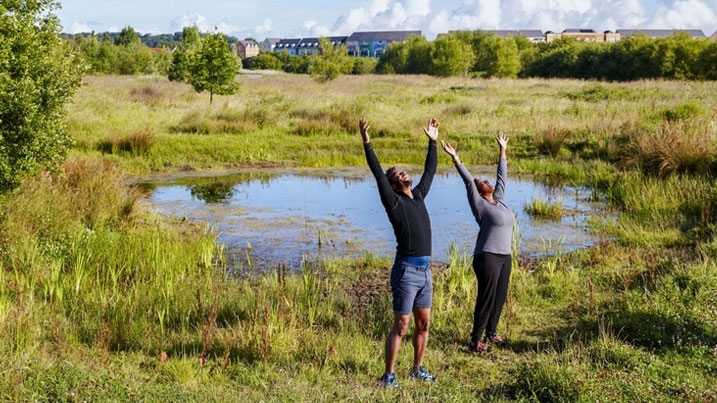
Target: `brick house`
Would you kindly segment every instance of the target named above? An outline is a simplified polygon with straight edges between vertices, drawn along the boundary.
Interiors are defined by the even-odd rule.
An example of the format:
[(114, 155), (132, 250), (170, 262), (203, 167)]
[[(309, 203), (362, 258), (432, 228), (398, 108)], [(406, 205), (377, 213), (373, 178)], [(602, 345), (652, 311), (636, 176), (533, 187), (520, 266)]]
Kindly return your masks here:
[(592, 29), (565, 29), (561, 34), (561, 38), (573, 38), (581, 41), (590, 42), (605, 42), (605, 37), (604, 33), (597, 32)]
[(509, 37), (522, 36), (528, 39), (533, 43), (539, 43), (545, 41), (545, 36), (543, 32), (539, 30), (530, 29), (528, 30), (482, 30), (483, 32), (505, 38)]
[(236, 54), (242, 59), (259, 55), (259, 46), (256, 42), (252, 41), (248, 41), (240, 40), (235, 44), (236, 50)]

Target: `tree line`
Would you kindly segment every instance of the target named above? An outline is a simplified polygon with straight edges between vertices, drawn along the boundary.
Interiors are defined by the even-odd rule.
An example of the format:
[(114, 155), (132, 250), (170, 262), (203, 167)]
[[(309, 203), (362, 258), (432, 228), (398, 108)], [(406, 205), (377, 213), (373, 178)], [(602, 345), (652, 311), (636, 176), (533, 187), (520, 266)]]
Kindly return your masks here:
[[(285, 52), (261, 52), (258, 56), (242, 59), (243, 69), (267, 69), (299, 74), (312, 74), (320, 80), (332, 79), (342, 74), (425, 74), (444, 77), (455, 76), (520, 78), (530, 77), (591, 79), (607, 81), (625, 81), (646, 79), (717, 80), (717, 42), (707, 39), (696, 39), (683, 32), (662, 39), (639, 36), (628, 37), (616, 42), (593, 43), (567, 38), (537, 44), (522, 36), (500, 37), (480, 30), (452, 32), (430, 41), (421, 36), (412, 36), (406, 42), (390, 44), (379, 59), (349, 57), (344, 46), (334, 48), (324, 43), (316, 55), (291, 55)], [(89, 74), (170, 74), (173, 52), (187, 45), (186, 30), (167, 36), (165, 44), (172, 45), (152, 50), (130, 26), (118, 34), (78, 35), (68, 38), (89, 66)], [(218, 33), (222, 36), (230, 49), (237, 39)], [(159, 41), (163, 36), (154, 36)]]
[[(645, 79), (717, 80), (717, 42), (706, 39), (696, 39), (683, 32), (666, 38), (651, 38), (644, 36), (629, 37), (613, 43), (599, 43), (579, 41), (573, 38), (566, 38), (535, 44), (523, 36), (500, 37), (478, 30), (452, 32), (431, 42), (420, 36), (412, 36), (405, 42), (391, 44), (373, 66), (371, 62), (357, 63), (358, 57), (352, 67), (343, 70), (355, 74), (376, 72), (382, 74), (425, 74), (444, 77), (455, 76), (522, 78), (529, 77), (590, 79), (609, 81), (625, 81)], [(243, 60), (245, 68), (275, 69), (295, 73), (309, 73), (310, 56), (290, 56), (285, 53), (263, 53), (255, 57)]]
[[(138, 34), (141, 43), (150, 48), (164, 48), (171, 49), (179, 45), (182, 41), (182, 31), (172, 33), (152, 34)], [(62, 38), (72, 41), (79, 41), (91, 37), (96, 37), (103, 41), (108, 40), (106, 41), (114, 42), (121, 32), (104, 32), (100, 33), (90, 32), (84, 32), (82, 33), (72, 34), (64, 33), (60, 34)], [(235, 36), (225, 35), (224, 36), (228, 43), (236, 43), (238, 40)]]
[[(141, 35), (129, 26), (124, 28), (118, 33), (105, 32), (100, 34), (90, 33), (84, 33), (72, 35), (61, 34), (61, 37), (70, 42), (78, 51), (88, 68), (88, 74), (114, 74), (123, 75), (152, 74), (167, 75), (170, 69), (173, 52), (180, 48), (186, 39), (186, 30), (172, 34)], [(216, 35), (222, 38), (229, 50), (237, 40), (235, 37), (218, 33)], [(198, 32), (196, 26), (192, 28)]]

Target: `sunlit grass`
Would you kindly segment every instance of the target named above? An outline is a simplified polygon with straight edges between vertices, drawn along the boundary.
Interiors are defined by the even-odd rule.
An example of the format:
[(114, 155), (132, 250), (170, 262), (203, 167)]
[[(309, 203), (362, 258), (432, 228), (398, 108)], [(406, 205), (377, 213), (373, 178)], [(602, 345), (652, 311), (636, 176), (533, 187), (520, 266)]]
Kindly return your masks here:
[[(69, 128), (78, 142), (60, 177), (43, 174), (0, 198), (0, 397), (10, 401), (258, 400), (269, 401), (715, 401), (717, 394), (714, 370), (717, 317), (716, 187), (714, 183), (715, 83), (643, 82), (599, 85), (569, 80), (491, 80), (402, 76), (345, 77), (320, 86), (304, 76), (279, 75), (270, 77), (242, 77), (242, 94), (217, 98), (213, 106), (188, 86), (153, 77), (89, 77), (70, 110)], [(516, 243), (509, 294), (498, 330), (514, 342), (511, 349), (496, 349), (493, 359), (465, 354), (477, 290), (470, 251), (451, 247), (448, 265), (434, 267), (434, 307), (425, 365), (440, 378), (434, 386), (409, 381), (406, 375), (413, 358), (409, 331), (398, 357), (399, 390), (385, 390), (375, 385), (383, 369), (383, 343), (392, 323), (389, 277), (391, 259), (371, 252), (355, 259), (307, 260), (297, 272), (280, 265), (264, 274), (249, 266), (228, 274), (226, 253), (213, 229), (162, 217), (147, 209), (139, 193), (125, 186), (126, 174), (187, 170), (224, 170), (238, 165), (322, 167), (362, 166), (366, 163), (355, 126), (359, 117), (367, 117), (384, 163), (420, 165), (425, 157), (425, 136), (421, 129), (431, 115), (439, 119), (441, 136), (456, 146), (467, 164), (495, 164), (495, 134), (502, 129), (510, 135), (510, 172), (534, 173), (541, 181), (591, 187), (593, 200), (605, 201), (617, 216), (597, 224), (599, 244), (566, 254), (559, 243), (546, 245), (541, 256), (523, 256)], [(670, 170), (652, 176), (629, 161), (632, 148), (652, 135), (670, 134), (676, 140)], [(649, 119), (681, 111), (686, 99), (704, 106), (687, 120), (662, 125)], [(541, 151), (539, 139), (555, 133), (562, 135)], [(316, 241), (328, 244), (331, 235), (320, 231)]]

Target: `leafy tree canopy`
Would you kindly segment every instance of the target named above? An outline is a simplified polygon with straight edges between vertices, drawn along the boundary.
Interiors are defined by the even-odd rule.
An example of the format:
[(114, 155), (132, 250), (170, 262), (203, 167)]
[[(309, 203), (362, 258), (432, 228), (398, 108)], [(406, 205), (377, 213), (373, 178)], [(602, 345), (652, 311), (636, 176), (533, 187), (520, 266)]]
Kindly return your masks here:
[(14, 188), (26, 177), (44, 169), (57, 170), (65, 158), (72, 141), (65, 128), (64, 120), (67, 104), (80, 84), (84, 67), (68, 42), (61, 39), (59, 33), (61, 27), (59, 19), (53, 12), (59, 6), (52, 0), (4, 0), (0, 5), (0, 192)]
[(224, 36), (220, 32), (203, 37), (199, 46), (189, 54), (187, 63), (188, 81), (197, 92), (210, 91), (210, 104), (214, 94), (227, 95), (235, 93), (238, 87), (235, 77), (240, 66), (235, 55), (229, 47)]
[(131, 27), (127, 26), (128, 27), (123, 28), (119, 35), (115, 40), (115, 44), (119, 46), (127, 46), (138, 45), (141, 43), (141, 39), (135, 30)]
[(309, 71), (313, 78), (320, 82), (332, 81), (342, 74), (346, 74), (351, 73), (353, 66), (353, 61), (351, 57), (347, 55), (346, 45), (334, 46), (328, 38), (323, 37), (319, 39), (319, 54), (312, 57), (310, 62)]

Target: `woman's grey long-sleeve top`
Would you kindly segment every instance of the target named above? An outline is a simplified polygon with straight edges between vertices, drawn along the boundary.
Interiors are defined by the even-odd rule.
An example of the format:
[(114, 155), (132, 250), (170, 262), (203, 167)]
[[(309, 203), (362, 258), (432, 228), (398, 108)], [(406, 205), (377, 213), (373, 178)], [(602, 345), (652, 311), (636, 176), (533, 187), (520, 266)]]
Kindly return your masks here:
[(512, 232), (515, 218), (511, 209), (503, 203), (507, 174), (507, 162), (505, 158), (500, 158), (497, 170), (497, 179), (493, 195), (494, 205), (480, 196), (473, 177), (462, 163), (455, 165), (466, 186), (469, 204), (479, 228), (474, 255), (484, 252), (506, 255), (511, 255)]

